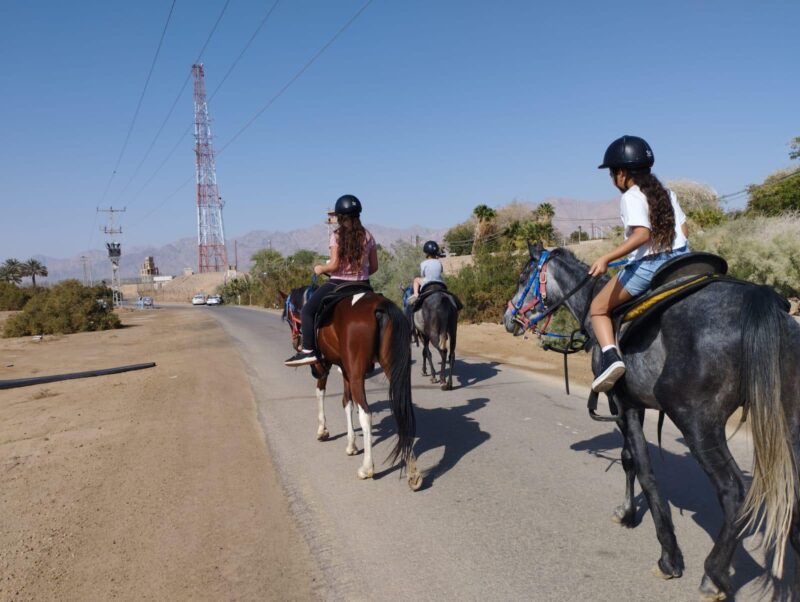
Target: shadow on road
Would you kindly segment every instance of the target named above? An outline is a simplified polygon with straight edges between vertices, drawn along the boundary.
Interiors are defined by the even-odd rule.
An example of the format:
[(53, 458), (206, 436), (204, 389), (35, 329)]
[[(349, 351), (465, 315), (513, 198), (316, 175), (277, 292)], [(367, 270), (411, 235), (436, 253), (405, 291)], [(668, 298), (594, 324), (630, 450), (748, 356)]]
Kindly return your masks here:
[[(706, 531), (713, 542), (722, 526), (722, 513), (715, 492), (703, 470), (688, 450), (682, 454), (677, 454), (664, 449), (660, 450), (655, 444), (647, 444), (660, 494), (682, 515), (689, 513), (693, 521)], [(617, 430), (570, 445), (571, 449), (589, 454), (609, 462), (604, 470), (609, 470), (614, 463), (619, 463), (623, 439)], [(764, 576), (765, 571), (741, 545), (737, 549), (733, 564), (735, 571), (733, 578), (733, 589), (737, 591), (750, 582)], [(636, 524), (640, 523), (648, 509), (646, 500), (640, 490), (636, 498), (637, 513)], [(620, 472), (619, 491), (621, 504), (624, 494), (624, 480)], [(658, 541), (653, 538), (654, 554), (658, 554)], [(710, 544), (706, 553), (711, 551)]]
[(456, 360), (454, 372), (459, 388), (472, 385), (492, 378), (500, 372), (498, 368), (500, 362), (477, 362), (471, 361), (468, 363)]
[[(489, 402), (488, 398), (481, 397), (467, 400), (466, 404), (449, 408), (437, 408), (431, 409), (415, 407), (415, 413), (417, 421), (417, 440), (414, 447), (414, 452), (419, 459), (426, 451), (444, 447), (444, 452), (440, 461), (424, 473), (424, 488), (429, 488), (435, 479), (444, 474), (452, 468), (465, 456), (490, 438), (489, 433), (482, 431), (478, 422), (468, 415), (483, 408)], [(380, 423), (373, 426), (374, 443), (393, 438), (396, 434), (396, 426), (393, 418), (390, 414), (384, 416)], [(378, 480), (397, 470), (397, 465), (374, 475)]]

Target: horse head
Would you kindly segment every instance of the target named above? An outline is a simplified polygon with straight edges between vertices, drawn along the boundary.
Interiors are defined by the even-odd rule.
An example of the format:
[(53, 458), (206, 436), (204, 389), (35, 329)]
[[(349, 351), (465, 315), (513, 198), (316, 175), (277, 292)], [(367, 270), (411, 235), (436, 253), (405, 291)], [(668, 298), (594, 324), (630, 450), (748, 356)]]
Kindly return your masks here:
[(507, 331), (516, 335), (521, 334), (523, 328), (522, 319), (527, 320), (536, 312), (540, 312), (544, 309), (540, 298), (535, 298), (538, 290), (535, 281), (539, 275), (539, 269), (545, 247), (539, 242), (533, 244), (528, 243), (528, 247), (530, 259), (526, 264), (518, 278), (516, 293), (508, 303), (504, 316), (503, 322)]

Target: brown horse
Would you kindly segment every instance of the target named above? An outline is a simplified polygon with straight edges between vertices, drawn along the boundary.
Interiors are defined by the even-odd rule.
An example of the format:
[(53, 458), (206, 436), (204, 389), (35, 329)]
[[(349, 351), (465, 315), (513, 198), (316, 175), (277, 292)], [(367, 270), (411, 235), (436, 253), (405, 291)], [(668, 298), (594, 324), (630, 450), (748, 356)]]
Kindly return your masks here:
[(356, 474), (361, 479), (371, 478), (375, 472), (372, 454), (372, 418), (365, 391), (365, 376), (378, 361), (389, 380), (389, 404), (398, 428), (398, 440), (389, 457), (393, 463), (398, 460), (406, 466), (408, 483), (412, 490), (418, 490), (422, 485), (422, 477), (416, 466), (416, 460), (412, 450), (416, 429), (411, 390), (410, 324), (400, 309), (388, 299), (374, 292), (366, 292), (343, 299), (334, 308), (330, 318), (318, 331), (317, 344), (323, 360), (312, 367), (317, 380), (318, 417), (319, 421), (317, 438), (324, 441), (329, 436), (325, 421), (324, 402), (327, 377), (332, 366), (337, 365), (342, 372), (344, 388), (342, 401), (347, 421), (347, 439), (346, 454), (357, 455), (353, 422), (353, 409), (357, 406), (364, 444), (364, 459)]

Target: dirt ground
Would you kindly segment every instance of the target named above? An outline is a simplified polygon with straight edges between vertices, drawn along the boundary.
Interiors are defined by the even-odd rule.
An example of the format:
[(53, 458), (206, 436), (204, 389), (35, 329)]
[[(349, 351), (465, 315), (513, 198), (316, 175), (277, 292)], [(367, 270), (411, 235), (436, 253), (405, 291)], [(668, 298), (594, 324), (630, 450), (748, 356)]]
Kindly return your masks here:
[(212, 318), (190, 308), (122, 313), (125, 329), (47, 338), (37, 343), (30, 338), (0, 339), (0, 380), (156, 361), (157, 367), (142, 371), (0, 391), (0, 600), (305, 600), (313, 598), (313, 567), (305, 546), (294, 525), (258, 424), (254, 401), (242, 363), (227, 336)]
[[(563, 354), (543, 350), (536, 336), (523, 336), (515, 337), (508, 333), (502, 325), (487, 323), (480, 324), (459, 324), (457, 335), (457, 355), (465, 355), (476, 356), (532, 371), (542, 376), (558, 380), (563, 384)], [(568, 362), (570, 383), (584, 387), (589, 387), (593, 378), (590, 364), (591, 354), (580, 352), (568, 356)]]

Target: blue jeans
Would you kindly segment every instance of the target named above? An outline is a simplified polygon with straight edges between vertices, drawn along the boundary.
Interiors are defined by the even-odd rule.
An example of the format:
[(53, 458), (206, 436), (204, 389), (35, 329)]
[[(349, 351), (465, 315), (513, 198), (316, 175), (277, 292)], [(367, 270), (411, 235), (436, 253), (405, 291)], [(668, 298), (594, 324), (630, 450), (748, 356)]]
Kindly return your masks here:
[(674, 250), (646, 256), (641, 259), (629, 262), (618, 275), (618, 280), (625, 290), (632, 296), (638, 296), (647, 290), (652, 279), (658, 269), (670, 259), (688, 252), (688, 247), (684, 246)]

